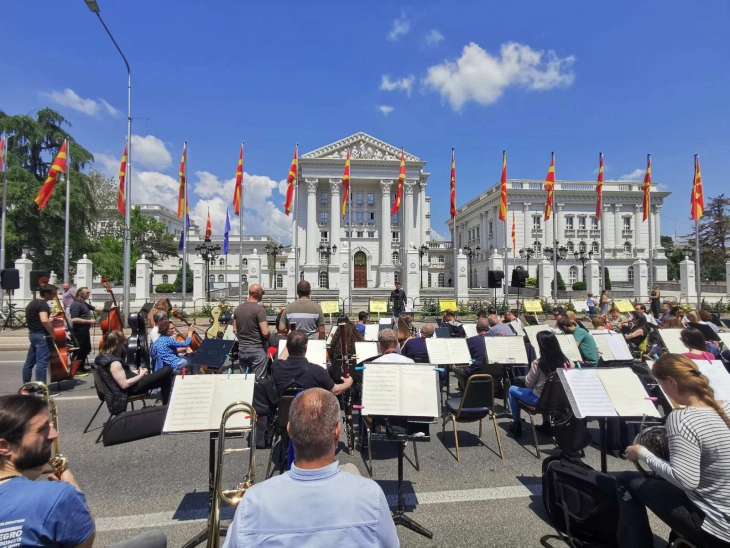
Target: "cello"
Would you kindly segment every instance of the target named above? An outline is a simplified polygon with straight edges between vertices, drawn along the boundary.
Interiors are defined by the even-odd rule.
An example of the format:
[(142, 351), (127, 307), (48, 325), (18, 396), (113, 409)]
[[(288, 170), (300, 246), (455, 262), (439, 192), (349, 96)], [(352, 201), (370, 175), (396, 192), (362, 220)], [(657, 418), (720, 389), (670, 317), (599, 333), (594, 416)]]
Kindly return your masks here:
[[(54, 300), (59, 311), (49, 318), (53, 328), (53, 344), (55, 351), (51, 353), (48, 365), (48, 369), (51, 383), (69, 379), (74, 376), (70, 373), (66, 326), (68, 322), (57, 294)], [(42, 278), (38, 281), (40, 285), (48, 284), (50, 278)]]
[(149, 369), (150, 364), (149, 351), (149, 347), (146, 328), (146, 311), (143, 309), (138, 312), (132, 313), (128, 316), (128, 324), (131, 329), (131, 335), (127, 340), (126, 364), (137, 368), (144, 367)]
[[(196, 352), (199, 348), (202, 343), (202, 339), (200, 337), (197, 332), (193, 331), (191, 338), (191, 343), (189, 347), (192, 352)], [(182, 316), (178, 310), (172, 310), (171, 315), (185, 323), (188, 328), (191, 324)], [(179, 333), (178, 333), (173, 337), (180, 342), (184, 341), (187, 337)], [(195, 319), (193, 322), (193, 326), (195, 326)]]
[(105, 310), (102, 314), (100, 325), (102, 336), (99, 347), (101, 348), (103, 341), (103, 335), (110, 331), (122, 331), (124, 327), (123, 319), (111, 287), (108, 282), (108, 278), (102, 277), (101, 282), (103, 286), (110, 295), (112, 299), (110, 307), (109, 302), (105, 303)]

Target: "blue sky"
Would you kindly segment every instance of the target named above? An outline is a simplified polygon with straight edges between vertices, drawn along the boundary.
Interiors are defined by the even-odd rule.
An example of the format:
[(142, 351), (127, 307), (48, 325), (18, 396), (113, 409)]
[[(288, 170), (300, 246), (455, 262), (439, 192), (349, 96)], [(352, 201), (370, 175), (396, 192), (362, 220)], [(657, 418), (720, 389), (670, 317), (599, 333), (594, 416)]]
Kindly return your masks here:
[[(102, 14), (133, 67), (134, 198), (175, 206), (177, 169), (183, 140), (188, 139), (192, 207), (199, 224), (210, 204), (215, 233), (222, 231), (241, 139), (246, 141), (245, 233), (269, 233), (288, 243), (290, 224), (283, 215), (281, 187), (297, 140), (303, 153), (362, 130), (427, 160), (433, 229), (445, 235), (451, 146), (457, 150), (457, 201), (460, 205), (499, 180), (502, 149), (507, 149), (510, 178), (544, 178), (552, 150), (556, 152), (556, 178), (595, 180), (598, 151), (605, 152), (607, 180), (643, 171), (647, 151), (653, 154), (653, 178), (673, 192), (662, 212), (662, 231), (666, 234), (690, 232), (689, 197), (694, 153), (700, 153), (706, 197), (725, 192), (730, 165), (728, 121), (730, 88), (728, 21), (730, 6), (725, 0), (694, 2), (662, 1), (595, 3), (573, 1), (559, 2), (288, 2), (99, 0)], [(14, 115), (47, 105), (57, 109), (73, 123), (73, 136), (96, 155), (98, 167), (111, 175), (117, 171), (126, 132), (126, 74), (120, 57), (83, 0), (6, 2), (0, 15), (4, 52), (0, 57), (0, 108)]]

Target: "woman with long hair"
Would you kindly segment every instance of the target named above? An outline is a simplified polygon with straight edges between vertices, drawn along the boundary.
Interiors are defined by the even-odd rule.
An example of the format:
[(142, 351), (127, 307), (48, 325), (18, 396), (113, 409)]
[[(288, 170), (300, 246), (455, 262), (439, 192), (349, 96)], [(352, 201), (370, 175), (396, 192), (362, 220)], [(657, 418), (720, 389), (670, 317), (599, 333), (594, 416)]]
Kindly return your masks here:
[(701, 331), (692, 327), (687, 327), (682, 330), (680, 334), (680, 340), (689, 351), (681, 354), (691, 359), (706, 360), (711, 360), (719, 359), (719, 349), (713, 345), (706, 341), (705, 337)]
[(152, 345), (150, 349), (150, 357), (157, 361), (161, 361), (163, 366), (168, 366), (175, 370), (181, 369), (189, 366), (192, 355), (184, 357), (178, 355), (178, 350), (189, 347), (192, 341), (192, 335), (195, 329), (192, 323), (188, 328), (187, 338), (182, 341), (180, 341), (173, 337), (174, 328), (167, 318), (163, 318), (158, 325), (159, 338)]
[(694, 544), (702, 547), (730, 546), (730, 416), (730, 402), (717, 402), (707, 379), (691, 359), (675, 354), (667, 354), (657, 359), (652, 368), (652, 375), (670, 399), (685, 407), (671, 411), (667, 418), (666, 429), (670, 456), (668, 461), (658, 457), (641, 445), (628, 446), (625, 456), (632, 462), (643, 461), (654, 472), (655, 477), (635, 472), (620, 475), (620, 483), (625, 486), (631, 497), (624, 497), (618, 534), (620, 546), (635, 547), (653, 546), (653, 537), (645, 508), (648, 508), (675, 532)]
[(647, 338), (648, 334), (647, 322), (643, 314), (636, 311), (630, 311), (631, 316), (629, 326), (629, 331), (624, 335), (630, 347), (636, 348), (640, 348), (642, 344)]
[(650, 297), (650, 308), (651, 312), (655, 319), (659, 319), (661, 312), (661, 292), (659, 289), (658, 285), (654, 285), (651, 292)]
[[(356, 354), (355, 342), (363, 342), (364, 338), (353, 323), (348, 319), (344, 327), (346, 335), (346, 343), (348, 355), (352, 356), (352, 355)], [(342, 355), (340, 330), (342, 327), (338, 326), (334, 332), (331, 341), (331, 345), (329, 351), (330, 358), (333, 363), (337, 360), (341, 359)]]
[(517, 437), (522, 434), (522, 423), (517, 403), (518, 399), (530, 405), (537, 404), (548, 376), (552, 373), (570, 362), (564, 355), (557, 338), (551, 331), (541, 331), (536, 334), (540, 357), (532, 362), (530, 369), (525, 379), (525, 387), (511, 386), (509, 390), (510, 407), (512, 411), (513, 421), (510, 431)]
[(604, 315), (608, 314), (609, 310), (609, 305), (610, 299), (608, 290), (603, 290), (600, 297), (599, 301), (600, 309), (600, 313)]
[(403, 317), (399, 317), (397, 324), (397, 331), (398, 341), (401, 351), (406, 341), (413, 337), (413, 334), (408, 323)]
[(165, 312), (169, 316), (173, 308), (169, 298), (160, 298), (155, 304), (152, 309), (148, 312), (147, 317), (147, 328), (153, 328), (155, 324), (153, 317), (156, 312)]

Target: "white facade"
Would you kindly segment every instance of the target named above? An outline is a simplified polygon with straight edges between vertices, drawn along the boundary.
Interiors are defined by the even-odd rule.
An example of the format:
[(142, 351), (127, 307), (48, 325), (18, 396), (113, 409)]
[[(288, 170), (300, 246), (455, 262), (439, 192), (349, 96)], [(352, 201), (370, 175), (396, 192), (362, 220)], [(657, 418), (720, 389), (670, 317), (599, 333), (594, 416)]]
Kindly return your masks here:
[[(456, 247), (481, 248), (472, 261), (471, 268), (473, 279), (472, 287), (487, 287), (487, 261), (491, 250), (496, 248), (508, 261), (507, 278), (516, 265), (528, 267), (526, 260), (520, 258), (520, 249), (531, 248), (535, 251), (529, 263), (529, 277), (537, 278), (538, 263), (543, 257), (542, 250), (553, 245), (568, 247), (567, 259), (559, 261), (558, 269), (567, 287), (575, 281), (583, 281), (583, 264), (573, 256), (575, 251), (593, 251), (593, 259), (600, 261), (602, 229), (605, 261), (612, 282), (633, 282), (632, 264), (638, 257), (648, 261), (650, 247), (653, 251), (654, 281), (667, 281), (667, 260), (660, 242), (660, 212), (664, 199), (671, 193), (657, 190), (656, 182), (651, 185), (651, 216), (643, 222), (642, 183), (625, 181), (603, 182), (603, 221), (596, 219), (596, 182), (574, 181), (558, 181), (555, 185), (553, 214), (557, 219), (544, 222), (543, 217), (546, 194), (541, 180), (509, 180), (508, 185), (508, 219), (506, 223), (498, 219), (500, 184), (496, 184), (458, 209), (456, 217)], [(511, 238), (513, 214), (515, 222), (516, 255)], [(649, 223), (652, 223), (652, 246), (649, 245)], [(447, 223), (453, 235), (453, 223), (450, 219)]]
[[(142, 214), (149, 217), (152, 217), (161, 222), (166, 226), (166, 232), (173, 234), (178, 238), (184, 227), (183, 218), (178, 218), (176, 211), (158, 204), (134, 204), (134, 207), (139, 207)], [(191, 221), (191, 225), (189, 231), (192, 234), (198, 234), (199, 228), (195, 223)]]

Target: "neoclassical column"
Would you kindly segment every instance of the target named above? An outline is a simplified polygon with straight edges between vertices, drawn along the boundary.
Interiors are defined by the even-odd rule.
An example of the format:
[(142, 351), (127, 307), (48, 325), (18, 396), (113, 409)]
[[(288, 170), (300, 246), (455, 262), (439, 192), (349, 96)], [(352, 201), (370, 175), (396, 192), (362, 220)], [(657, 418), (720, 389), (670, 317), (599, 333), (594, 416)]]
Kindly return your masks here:
[(307, 223), (306, 246), (306, 264), (309, 266), (314, 266), (319, 264), (317, 253), (317, 243), (319, 234), (317, 218), (316, 203), (316, 196), (319, 182), (318, 179), (304, 179), (307, 186)]
[(427, 181), (424, 179), (419, 179), (419, 207), (420, 231), (418, 240), (415, 245), (419, 246), (426, 243), (427, 237), (426, 232), (427, 220), (425, 215), (426, 209), (426, 193)]
[(405, 199), (403, 200), (404, 214), (404, 240), (403, 244), (405, 249), (408, 249), (413, 239), (414, 210), (415, 202), (414, 189), (415, 185), (415, 181), (404, 181)]
[(341, 213), (342, 200), (340, 195), (341, 179), (329, 179), (331, 191), (331, 202), (330, 225), (330, 245), (336, 245), (340, 248), (340, 224), (342, 216)]
[(621, 210), (622, 204), (613, 204), (614, 210), (613, 214), (614, 218), (614, 249), (619, 250), (623, 247), (622, 236), (622, 229), (623, 223), (621, 217)]
[(554, 207), (551, 217), (546, 221), (544, 221), (544, 213), (542, 217), (543, 219), (544, 231), (544, 242), (543, 247), (554, 247), (555, 236), (553, 233), (553, 216), (557, 214)]
[(660, 220), (660, 215), (661, 205), (653, 205), (653, 216), (654, 228), (652, 237), (653, 241), (653, 247), (657, 248), (661, 247), (661, 243)]
[(563, 213), (564, 203), (557, 203), (557, 231), (558, 233), (555, 239), (563, 243), (567, 241), (565, 237), (564, 224), (564, 217)]
[(390, 205), (392, 180), (380, 180), (381, 196), (381, 235), (380, 239), (381, 245), (381, 250), (380, 265), (392, 265), (391, 244), (391, 203)]
[(530, 210), (531, 202), (523, 202), (523, 228), (524, 232), (523, 237), (523, 248), (532, 248), (532, 243), (533, 241), (531, 235), (531, 219)]
[[(603, 206), (603, 213), (600, 221), (599, 222), (599, 228), (601, 232), (601, 239), (599, 240), (599, 244), (602, 248), (608, 249), (612, 246), (609, 245), (609, 233), (605, 232), (605, 227), (609, 225), (609, 219), (607, 216), (610, 210), (610, 204), (605, 204), (604, 202)], [(602, 249), (599, 249), (600, 252)]]
[(643, 212), (641, 204), (634, 204), (634, 248), (640, 247), (639, 248), (643, 247), (641, 241), (642, 243), (641, 233)]

